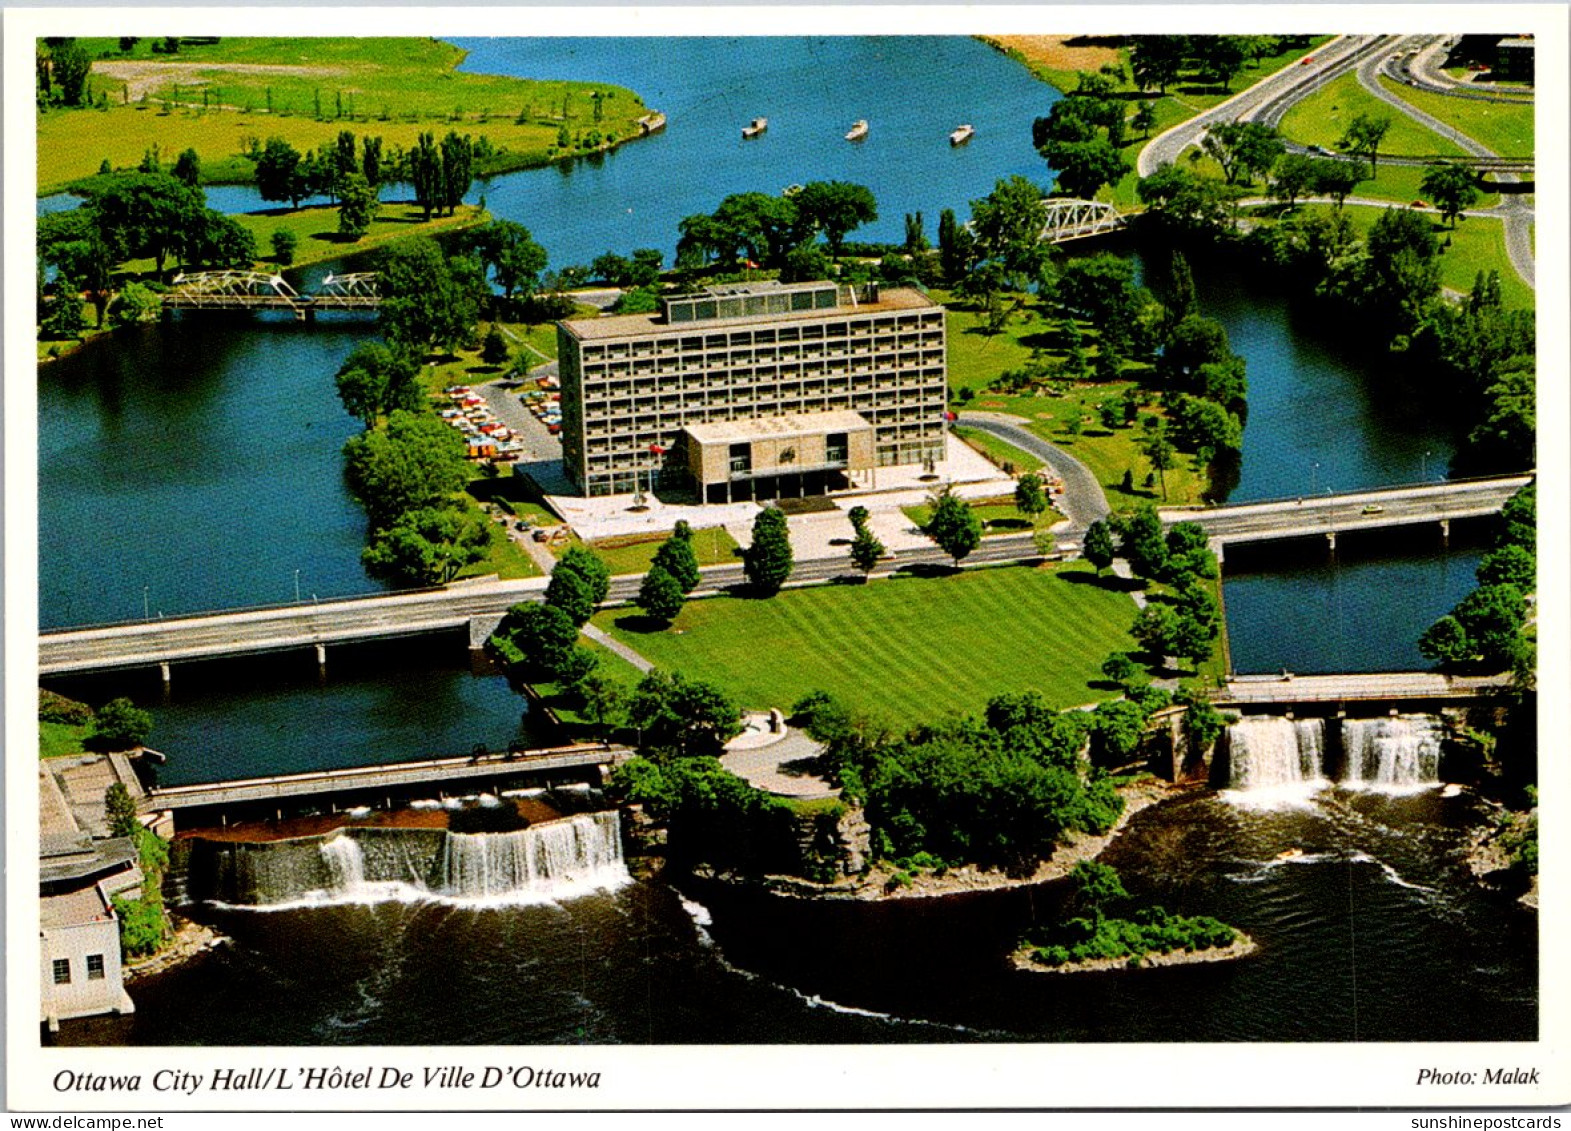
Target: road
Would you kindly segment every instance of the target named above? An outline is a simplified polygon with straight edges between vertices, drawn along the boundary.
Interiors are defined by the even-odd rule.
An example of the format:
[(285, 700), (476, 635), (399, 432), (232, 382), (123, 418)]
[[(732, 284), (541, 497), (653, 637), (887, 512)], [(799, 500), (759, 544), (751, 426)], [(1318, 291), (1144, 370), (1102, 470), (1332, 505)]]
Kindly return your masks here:
[(958, 418), (958, 424), (989, 433), (1041, 459), (1048, 464), (1064, 483), (1064, 491), (1057, 505), (1075, 527), (1082, 530), (1091, 523), (1108, 516), (1110, 508), (1102, 488), (1088, 468), (1075, 457), (1030, 432), (1015, 417), (985, 412), (961, 412)]
[[(46, 633), (39, 637), (40, 675), (140, 666), (467, 628), (472, 618), (496, 617), (516, 602), (542, 599), (546, 578), (464, 582), (442, 590), (429, 590)], [(1164, 510), (1164, 522), (1195, 521), (1220, 542), (1273, 539), (1491, 514), (1529, 478), (1520, 476), (1504, 479), (1406, 487), (1308, 499), (1244, 504), (1229, 507)], [(1039, 560), (1032, 534), (987, 537), (965, 560), (967, 566)], [(789, 585), (810, 585), (857, 574), (846, 556), (798, 562)], [(702, 568), (700, 593), (713, 593), (744, 583), (742, 566), (730, 563)], [(887, 569), (949, 565), (950, 558), (934, 546), (897, 552)], [(613, 577), (607, 603), (624, 604), (635, 599), (641, 580), (636, 574)], [(1058, 531), (1060, 551), (1076, 552), (1084, 529), (1073, 522)], [(1371, 504), (1382, 509), (1365, 514)]]
[(1392, 60), (1387, 69), (1388, 74), (1417, 88), (1452, 97), (1501, 103), (1531, 103), (1535, 97), (1531, 91), (1491, 90), (1475, 84), (1457, 81), (1444, 73), (1441, 66), (1451, 47), (1451, 36), (1428, 36), (1427, 43), (1414, 54), (1408, 53)]
[(1240, 120), (1278, 121), (1287, 108), (1353, 67), (1367, 54), (1378, 50), (1382, 40), (1356, 36), (1344, 36), (1327, 43), (1313, 55), (1314, 63), (1294, 63), (1270, 75), (1219, 105), (1177, 125), (1155, 138), (1142, 149), (1137, 159), (1137, 171), (1140, 177), (1149, 176), (1163, 166), (1174, 163), (1185, 149), (1198, 144), (1208, 126), (1221, 122)]
[(1472, 698), (1498, 690), (1509, 684), (1511, 676), (1457, 677), (1425, 672), (1387, 672), (1284, 677), (1274, 676), (1237, 678), (1230, 680), (1216, 701), (1219, 706), (1277, 705), (1286, 702), (1338, 702), (1363, 699), (1421, 699)]

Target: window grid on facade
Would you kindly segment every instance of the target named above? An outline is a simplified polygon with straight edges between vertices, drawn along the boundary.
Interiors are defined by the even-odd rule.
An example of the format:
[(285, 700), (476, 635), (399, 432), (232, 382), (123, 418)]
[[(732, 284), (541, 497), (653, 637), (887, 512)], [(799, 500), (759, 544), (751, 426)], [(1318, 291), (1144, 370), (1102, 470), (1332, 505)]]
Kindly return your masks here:
[(71, 982), (70, 960), (65, 958), (53, 959), (52, 968), (54, 985), (65, 985)]
[(101, 980), (105, 978), (105, 959), (103, 954), (89, 954), (86, 959), (86, 972), (88, 980)]

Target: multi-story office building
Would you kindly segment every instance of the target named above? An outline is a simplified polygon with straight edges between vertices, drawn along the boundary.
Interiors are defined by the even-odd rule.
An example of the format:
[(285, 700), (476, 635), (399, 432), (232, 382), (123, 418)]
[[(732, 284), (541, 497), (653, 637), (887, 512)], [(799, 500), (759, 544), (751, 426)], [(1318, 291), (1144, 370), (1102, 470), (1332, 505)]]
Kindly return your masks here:
[(621, 494), (658, 484), (693, 489), (705, 503), (824, 492), (874, 480), (876, 468), (944, 459), (946, 385), (944, 308), (914, 288), (763, 282), (664, 298), (660, 312), (568, 321), (559, 325), (563, 460), (568, 475), (586, 496)]

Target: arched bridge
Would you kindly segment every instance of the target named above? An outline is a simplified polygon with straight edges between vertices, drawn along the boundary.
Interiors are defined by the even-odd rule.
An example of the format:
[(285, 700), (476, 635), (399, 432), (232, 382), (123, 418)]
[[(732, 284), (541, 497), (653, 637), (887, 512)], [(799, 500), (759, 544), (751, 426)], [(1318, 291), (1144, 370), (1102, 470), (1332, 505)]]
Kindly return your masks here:
[(225, 270), (179, 275), (164, 297), (164, 307), (171, 309), (199, 311), (212, 310), (289, 310), (300, 320), (308, 319), (318, 310), (375, 310), (381, 301), (374, 273), (356, 273), (327, 276), (315, 292), (300, 293), (280, 275), (253, 271)]

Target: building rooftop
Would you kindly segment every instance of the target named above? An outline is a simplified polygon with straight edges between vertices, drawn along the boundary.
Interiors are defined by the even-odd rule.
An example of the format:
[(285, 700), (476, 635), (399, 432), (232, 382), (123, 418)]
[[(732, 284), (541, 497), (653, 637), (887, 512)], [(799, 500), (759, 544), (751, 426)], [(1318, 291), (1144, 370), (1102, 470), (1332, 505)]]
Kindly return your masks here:
[[(607, 316), (593, 319), (568, 320), (559, 324), (581, 341), (691, 333), (695, 330), (742, 324), (780, 323), (913, 310), (941, 309), (941, 305), (918, 289), (907, 287), (882, 288), (876, 301), (852, 304), (846, 303), (834, 307), (752, 315), (742, 318), (720, 318), (697, 321), (667, 322), (662, 314), (650, 313)], [(766, 294), (775, 289), (791, 289), (774, 287), (749, 292)]]
[(801, 436), (865, 430), (872, 426), (861, 414), (850, 410), (786, 415), (731, 421), (721, 421), (689, 425), (684, 429), (693, 439), (702, 444), (737, 443), (764, 438)]
[(40, 927), (45, 930), (67, 928), (95, 923), (112, 921), (114, 917), (111, 906), (101, 890), (96, 885), (82, 888), (63, 894), (40, 897)]

